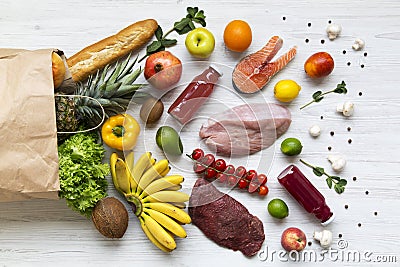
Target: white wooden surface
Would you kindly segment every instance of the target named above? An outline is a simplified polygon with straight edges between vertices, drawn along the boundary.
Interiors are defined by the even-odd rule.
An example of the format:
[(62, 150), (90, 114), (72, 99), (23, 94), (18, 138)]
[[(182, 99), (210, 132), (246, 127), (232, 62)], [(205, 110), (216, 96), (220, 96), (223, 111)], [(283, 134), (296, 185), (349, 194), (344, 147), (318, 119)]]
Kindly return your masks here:
[[(0, 266), (74, 266), (115, 266), (130, 265), (165, 266), (257, 266), (294, 264), (327, 265), (338, 265), (398, 266), (400, 259), (399, 247), (400, 232), (398, 227), (400, 196), (399, 140), (400, 122), (399, 95), (400, 25), (400, 2), (395, 0), (377, 1), (287, 1), (192, 1), (178, 0), (130, 1), (126, 0), (112, 1), (64, 1), (50, 0), (44, 1), (0, 0), (0, 47), (35, 49), (53, 47), (63, 50), (67, 56), (96, 41), (140, 19), (155, 18), (165, 30), (185, 14), (187, 6), (198, 6), (206, 11), (208, 27), (216, 37), (216, 47), (210, 61), (226, 65), (227, 70), (219, 88), (202, 111), (204, 116), (245, 101), (253, 101), (260, 96), (271, 102), (276, 102), (273, 96), (273, 85), (281, 79), (294, 79), (303, 87), (300, 96), (288, 106), (292, 112), (293, 122), (289, 130), (272, 148), (247, 159), (233, 159), (234, 163), (268, 172), (270, 193), (264, 200), (236, 190), (230, 193), (264, 222), (267, 250), (280, 250), (280, 234), (286, 227), (295, 226), (303, 229), (312, 245), (306, 249), (319, 252), (321, 248), (312, 238), (313, 231), (322, 229), (318, 222), (298, 205), (276, 181), (276, 175), (291, 162), (298, 163), (299, 157), (287, 158), (280, 153), (279, 144), (284, 137), (296, 137), (302, 140), (304, 148), (301, 158), (332, 171), (326, 158), (329, 153), (343, 153), (348, 163), (341, 175), (349, 181), (344, 194), (338, 195), (327, 187), (324, 180), (313, 175), (310, 169), (300, 166), (303, 171), (325, 196), (328, 203), (336, 212), (336, 220), (328, 227), (334, 234), (333, 248), (344, 254), (349, 251), (372, 252), (371, 259), (379, 255), (396, 257), (398, 263), (359, 262), (333, 257), (322, 261), (284, 262), (275, 256), (264, 261), (260, 257), (246, 258), (241, 253), (221, 248), (209, 240), (193, 225), (186, 226), (188, 238), (178, 241), (178, 248), (168, 255), (159, 251), (145, 238), (134, 215), (130, 212), (130, 224), (126, 235), (120, 240), (105, 239), (95, 229), (91, 222), (66, 207), (65, 202), (40, 200), (12, 203), (0, 203)], [(231, 19), (243, 19), (249, 22), (253, 30), (253, 42), (246, 53), (255, 51), (264, 45), (272, 35), (278, 34), (284, 38), (283, 52), (293, 45), (298, 45), (298, 54), (293, 62), (273, 79), (259, 95), (241, 98), (231, 91), (229, 71), (244, 54), (238, 55), (225, 50), (222, 38), (223, 28)], [(327, 51), (335, 58), (335, 71), (320, 83), (315, 83), (305, 76), (302, 66), (307, 57), (317, 51)], [(196, 66), (184, 46), (184, 37), (177, 36), (178, 44), (169, 50), (184, 61), (184, 82), (201, 72), (208, 62)], [(315, 104), (300, 112), (299, 106), (309, 100), (313, 91), (330, 89), (344, 79), (350, 92), (346, 95), (330, 95), (320, 103)], [(276, 197), (284, 199), (289, 204), (290, 216), (281, 222), (275, 221), (267, 214), (266, 207), (269, 200)], [(197, 136), (199, 120), (181, 130), (186, 154), (201, 144)], [(184, 190), (189, 192), (196, 178), (187, 159), (170, 159), (176, 172), (184, 173), (187, 178)], [(153, 150), (158, 158), (163, 157), (153, 142), (155, 127), (142, 132), (136, 151), (138, 155), (146, 150)], [(357, 105), (355, 115), (347, 120), (335, 112), (336, 103), (349, 99)], [(342, 36), (332, 42), (327, 39), (325, 29), (329, 21), (343, 25)], [(364, 51), (356, 52), (350, 48), (356, 37), (363, 38), (367, 42)], [(322, 135), (315, 140), (308, 135), (308, 128), (314, 124), (321, 125)], [(163, 97), (167, 108), (181, 88)], [(160, 124), (169, 123), (179, 126), (164, 114)], [(341, 239), (349, 246), (340, 250), (337, 242)], [(110, 195), (117, 195), (110, 185)]]

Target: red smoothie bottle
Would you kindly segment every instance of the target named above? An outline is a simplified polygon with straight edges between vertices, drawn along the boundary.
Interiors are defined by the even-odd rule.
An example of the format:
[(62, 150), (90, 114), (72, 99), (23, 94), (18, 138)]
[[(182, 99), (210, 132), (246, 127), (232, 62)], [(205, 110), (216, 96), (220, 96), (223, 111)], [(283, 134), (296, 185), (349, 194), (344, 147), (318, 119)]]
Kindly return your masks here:
[(311, 183), (298, 168), (294, 165), (289, 165), (286, 169), (282, 171), (278, 178), (279, 183), (285, 187), (286, 189), (298, 202), (309, 213), (314, 214), (316, 218), (320, 220), (322, 225), (327, 225), (334, 220), (334, 214), (327, 205), (324, 197)]
[(169, 115), (170, 114), (182, 124), (187, 123), (192, 117), (195, 112), (199, 109), (212, 93), (215, 85), (218, 80), (222, 75), (222, 72), (218, 70), (215, 66), (211, 65), (202, 73), (194, 78), (190, 84), (186, 88), (173, 103), (168, 110)]

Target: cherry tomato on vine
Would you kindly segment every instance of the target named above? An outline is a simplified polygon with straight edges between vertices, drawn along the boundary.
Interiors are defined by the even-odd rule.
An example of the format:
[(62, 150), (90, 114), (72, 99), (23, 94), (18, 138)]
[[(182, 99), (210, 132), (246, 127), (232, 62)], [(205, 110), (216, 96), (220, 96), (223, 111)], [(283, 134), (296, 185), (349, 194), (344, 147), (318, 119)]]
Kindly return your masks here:
[(247, 188), (247, 187), (249, 184), (250, 183), (246, 180), (242, 178), (243, 179), (240, 179), (238, 183), (238, 187), (241, 189), (243, 189)]
[(197, 160), (193, 168), (195, 173), (201, 173), (203, 172), (210, 166), (214, 163), (215, 157), (211, 154), (206, 154), (206, 155)]
[(246, 172), (246, 171), (245, 167), (241, 166), (237, 167), (235, 172), (234, 175), (240, 178), (245, 176)]
[(259, 186), (259, 185), (253, 182), (250, 182), (249, 184), (248, 191), (249, 193), (253, 193), (257, 191)]
[(222, 173), (217, 173), (216, 176), (216, 180), (220, 182), (220, 183), (224, 183), (227, 182), (228, 178), (228, 176), (226, 174)]
[(257, 180), (260, 185), (264, 185), (267, 181), (268, 179), (266, 175), (264, 174), (260, 174), (257, 176)]
[(224, 172), (227, 166), (226, 165), (226, 164), (225, 160), (221, 159), (219, 159), (215, 161), (214, 166), (215, 169), (221, 172)]
[(236, 185), (238, 181), (237, 177), (236, 177), (232, 175), (230, 176), (228, 176), (228, 184), (232, 186), (235, 186)]
[(215, 177), (217, 173), (215, 169), (211, 168), (207, 168), (204, 173), (204, 177), (208, 179), (210, 179)]
[(232, 165), (228, 165), (225, 170), (224, 173), (228, 175), (236, 173), (235, 172), (235, 167)]
[(194, 151), (193, 149), (192, 156), (191, 154), (192, 159), (197, 160), (204, 156), (204, 151), (202, 149), (198, 148), (197, 147)]
[(250, 170), (246, 173), (245, 178), (246, 180), (251, 181), (257, 177), (257, 172), (254, 170)]
[(262, 184), (259, 188), (259, 190), (258, 194), (262, 196), (264, 196), (268, 194), (269, 190), (269, 188), (267, 186), (263, 185)]

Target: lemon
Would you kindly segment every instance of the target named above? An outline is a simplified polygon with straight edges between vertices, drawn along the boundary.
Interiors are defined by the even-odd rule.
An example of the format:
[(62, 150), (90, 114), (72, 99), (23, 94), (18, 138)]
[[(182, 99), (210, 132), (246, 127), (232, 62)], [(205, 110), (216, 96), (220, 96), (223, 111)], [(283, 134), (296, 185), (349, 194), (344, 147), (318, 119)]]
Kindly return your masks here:
[(301, 89), (301, 85), (300, 87), (295, 81), (291, 80), (281, 80), (275, 85), (274, 90), (274, 95), (276, 99), (282, 102), (290, 102), (295, 99), (298, 95)]
[(275, 218), (282, 219), (288, 216), (289, 214), (289, 210), (287, 204), (282, 200), (277, 198), (270, 201), (268, 205), (268, 211), (271, 216)]
[(297, 155), (301, 153), (303, 147), (301, 143), (298, 139), (294, 138), (286, 138), (281, 144), (281, 149), (282, 153), (286, 155), (291, 156)]
[(156, 142), (158, 147), (163, 150), (166, 154), (175, 155), (181, 155), (183, 152), (183, 146), (179, 135), (176, 131), (176, 130), (171, 127), (167, 126), (163, 126), (158, 129), (158, 130), (156, 134)]

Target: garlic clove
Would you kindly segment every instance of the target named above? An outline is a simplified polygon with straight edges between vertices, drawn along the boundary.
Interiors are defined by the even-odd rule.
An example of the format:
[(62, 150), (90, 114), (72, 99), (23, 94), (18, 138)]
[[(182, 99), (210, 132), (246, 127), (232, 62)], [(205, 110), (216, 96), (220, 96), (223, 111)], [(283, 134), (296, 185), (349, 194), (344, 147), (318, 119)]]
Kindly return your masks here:
[(336, 108), (336, 111), (342, 113), (344, 116), (349, 117), (353, 115), (354, 113), (354, 103), (350, 102), (351, 101), (347, 101), (343, 103), (339, 103)]
[(352, 46), (353, 49), (357, 51), (362, 50), (365, 46), (365, 42), (361, 39), (357, 38), (354, 42), (354, 44)]
[(348, 101), (343, 104), (343, 112), (342, 112), (344, 116), (348, 117), (353, 115), (354, 111), (354, 104), (352, 102)]
[(333, 238), (332, 232), (328, 230), (324, 230), (320, 232), (315, 231), (313, 236), (315, 240), (319, 241), (321, 246), (324, 248), (329, 248), (332, 242)]
[(340, 25), (336, 24), (330, 24), (326, 29), (327, 34), (329, 39), (332, 40), (336, 39), (340, 34), (342, 30), (342, 27)]
[(343, 170), (346, 164), (346, 161), (342, 155), (329, 155), (327, 158), (330, 163), (331, 161), (332, 168), (335, 172), (339, 172)]

